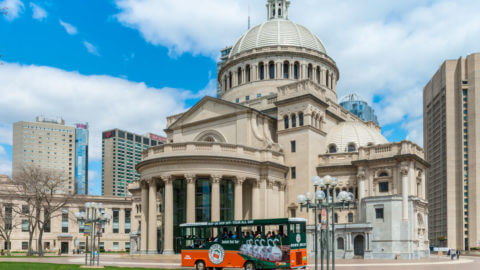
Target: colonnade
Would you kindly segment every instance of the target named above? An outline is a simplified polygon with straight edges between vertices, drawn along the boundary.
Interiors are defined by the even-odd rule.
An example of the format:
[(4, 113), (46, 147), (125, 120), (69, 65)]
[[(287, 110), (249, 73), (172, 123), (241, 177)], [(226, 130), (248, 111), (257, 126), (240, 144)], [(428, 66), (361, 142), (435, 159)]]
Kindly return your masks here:
[[(176, 179), (184, 179), (186, 183), (186, 223), (192, 223), (196, 222), (196, 192), (195, 188), (196, 180), (201, 178), (193, 174), (185, 174), (183, 175), (165, 175), (158, 178), (142, 179), (140, 184), (141, 190), (141, 249), (142, 253), (151, 254), (157, 254), (157, 221), (158, 217), (157, 200), (157, 192), (159, 184), (163, 183), (164, 193), (164, 233), (163, 237), (164, 243), (164, 254), (172, 254), (174, 250), (174, 193), (173, 184)], [(211, 221), (220, 221), (220, 184), (222, 180), (232, 180), (234, 183), (234, 219), (239, 220), (250, 218), (255, 219), (283, 217), (285, 212), (285, 184), (266, 178), (255, 179), (242, 176), (224, 177), (221, 175), (212, 174), (207, 177), (202, 175), (201, 179), (209, 179), (211, 184), (211, 192), (210, 196), (211, 208)], [(250, 212), (248, 215), (244, 214), (244, 185), (248, 180), (251, 184), (251, 199)]]

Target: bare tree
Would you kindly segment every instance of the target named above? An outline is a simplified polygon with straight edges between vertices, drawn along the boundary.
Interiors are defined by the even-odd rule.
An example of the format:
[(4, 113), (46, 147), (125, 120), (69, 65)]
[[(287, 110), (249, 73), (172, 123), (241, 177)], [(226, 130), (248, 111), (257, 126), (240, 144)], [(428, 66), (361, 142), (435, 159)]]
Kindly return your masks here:
[(0, 237), (4, 240), (6, 244), (7, 253), (10, 257), (11, 241), (11, 235), (14, 230), (21, 226), (21, 222), (18, 216), (18, 212), (13, 209), (17, 207), (12, 203), (6, 203), (0, 206)]
[(28, 213), (24, 210), (22, 214), (29, 218), (31, 222), (29, 230), (29, 254), (32, 254), (31, 245), (33, 241), (33, 236), (36, 229), (38, 229), (37, 250), (39, 255), (43, 257), (43, 245), (42, 247), (43, 236), (46, 226), (49, 226), (51, 219), (56, 217), (62, 214), (62, 210), (68, 202), (72, 199), (74, 195), (67, 192), (65, 178), (59, 171), (42, 169), (35, 166), (25, 166), (22, 171), (14, 176), (14, 181), (16, 185), (17, 194), (19, 198), (28, 205)]

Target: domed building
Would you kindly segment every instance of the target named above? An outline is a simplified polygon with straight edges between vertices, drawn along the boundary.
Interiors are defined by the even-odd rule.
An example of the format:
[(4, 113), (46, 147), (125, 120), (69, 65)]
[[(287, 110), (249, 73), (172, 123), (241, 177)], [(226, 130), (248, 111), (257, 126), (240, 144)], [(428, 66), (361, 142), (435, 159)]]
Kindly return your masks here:
[[(179, 252), (175, 239), (179, 236), (179, 224), (196, 222), (293, 217), (307, 218), (309, 224), (314, 224), (313, 212), (301, 211), (296, 199), (298, 195), (315, 189), (309, 180), (314, 176), (330, 175), (340, 179), (334, 194), (343, 190), (352, 192), (356, 197), (352, 208), (334, 213), (337, 226), (335, 237), (336, 257), (348, 258), (356, 256), (367, 258), (419, 258), (428, 256), (427, 221), (427, 203), (425, 197), (425, 170), (427, 166), (422, 148), (409, 141), (390, 143), (382, 136), (380, 127), (372, 122), (365, 122), (338, 104), (336, 87), (340, 76), (338, 68), (318, 37), (305, 27), (288, 20), (289, 0), (267, 0), (268, 18), (266, 22), (252, 28), (240, 38), (225, 57), (218, 72), (219, 98), (205, 97), (186, 112), (168, 117), (166, 130), (168, 143), (144, 150), (141, 161), (136, 168), (142, 178), (128, 187), (133, 196), (133, 221), (131, 250), (140, 254)], [(313, 252), (313, 226), (309, 226), (308, 252)]]

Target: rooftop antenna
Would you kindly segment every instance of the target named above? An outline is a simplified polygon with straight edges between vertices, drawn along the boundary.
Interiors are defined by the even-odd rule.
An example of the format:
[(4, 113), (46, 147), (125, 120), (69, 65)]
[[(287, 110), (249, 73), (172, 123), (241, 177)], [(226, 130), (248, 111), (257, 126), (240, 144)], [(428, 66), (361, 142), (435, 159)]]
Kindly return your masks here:
[(250, 14), (250, 7), (248, 4), (248, 30), (249, 30), (251, 26), (251, 22), (250, 24), (251, 21)]

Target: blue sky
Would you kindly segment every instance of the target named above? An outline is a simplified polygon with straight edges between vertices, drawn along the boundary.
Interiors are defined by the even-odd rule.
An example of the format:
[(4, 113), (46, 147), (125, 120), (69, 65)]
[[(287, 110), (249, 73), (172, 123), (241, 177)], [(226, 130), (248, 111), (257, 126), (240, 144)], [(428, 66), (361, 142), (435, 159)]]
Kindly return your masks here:
[[(0, 16), (0, 83), (0, 173), (11, 174), (11, 143), (12, 123), (22, 120), (33, 120), (39, 114), (52, 117), (62, 116), (70, 125), (76, 122), (90, 122), (90, 145), (91, 191), (98, 194), (101, 186), (101, 130), (118, 127), (140, 133), (152, 132), (162, 134), (166, 123), (165, 117), (185, 110), (205, 95), (215, 95), (216, 60), (220, 49), (235, 42), (246, 31), (249, 6), (253, 26), (265, 20), (265, 0), (110, 0), (106, 1), (72, 0), (52, 1), (0, 0), (0, 8), (8, 6), (8, 14)], [(478, 1), (456, 0), (416, 1), (292, 0), (290, 19), (307, 26), (323, 41), (329, 54), (337, 63), (340, 70), (339, 97), (351, 91), (358, 92), (373, 105), (378, 115), (385, 136), (391, 141), (410, 139), (422, 145), (422, 88), (445, 59), (455, 59), (480, 50), (480, 20), (476, 13), (480, 7)]]

